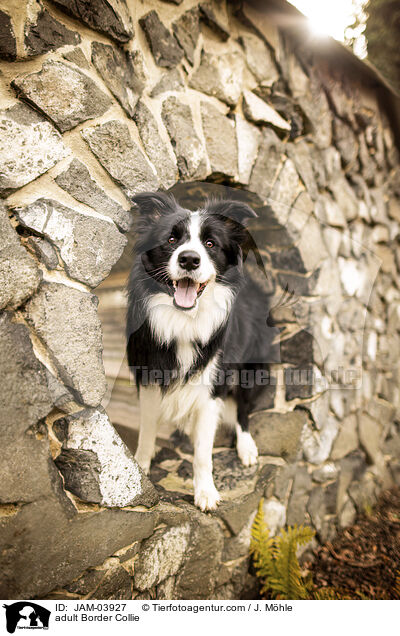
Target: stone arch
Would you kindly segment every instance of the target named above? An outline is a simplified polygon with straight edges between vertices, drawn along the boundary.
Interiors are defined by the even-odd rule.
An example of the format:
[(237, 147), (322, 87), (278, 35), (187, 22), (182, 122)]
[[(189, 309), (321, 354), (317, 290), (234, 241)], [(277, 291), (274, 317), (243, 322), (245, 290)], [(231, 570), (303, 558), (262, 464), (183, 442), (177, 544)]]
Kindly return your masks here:
[[(346, 525), (383, 484), (399, 477), (398, 426), (393, 414), (398, 407), (399, 296), (397, 246), (400, 192), (398, 150), (388, 110), (376, 102), (376, 87), (389, 96), (374, 73), (333, 48), (331, 58), (302, 48), (294, 35), (248, 2), (173, 5), (160, 1), (136, 10), (133, 0), (119, 0), (113, 12), (103, 12), (104, 0), (93, 0), (93, 10), (80, 14), (78, 4), (67, 0), (38, 3), (33, 14), (24, 3), (14, 16), (8, 7), (0, 14), (6, 33), (0, 53), (9, 62), (2, 82), (0, 194), (6, 200), (0, 211), (0, 345), (2, 398), (0, 512), (1, 597), (41, 597), (60, 587), (79, 597), (108, 594), (113, 580), (121, 598), (144, 593), (185, 598), (239, 595), (246, 582), (249, 522), (263, 492), (271, 528), (308, 520), (325, 540), (337, 525)], [(329, 376), (343, 364), (364, 372), (365, 384), (349, 391), (340, 377), (337, 391), (304, 395), (285, 371), (279, 400), (254, 418), (270, 454), (257, 475), (245, 474), (250, 491), (235, 491), (229, 447), (216, 458), (217, 472), (235, 496), (219, 510), (219, 522), (171, 499), (158, 507), (156, 490), (135, 466), (100, 405), (106, 387), (101, 358), (101, 330), (93, 291), (107, 276), (122, 252), (131, 220), (129, 196), (144, 189), (171, 188), (177, 181), (225, 183), (248, 196), (251, 192), (270, 204), (259, 223), (257, 244), (274, 246), (264, 257), (282, 291), (288, 286), (300, 299), (295, 306), (279, 305), (282, 345), (289, 371), (304, 362)], [(146, 566), (161, 549), (166, 559), (163, 574)], [(372, 251), (377, 252), (382, 265), (373, 294), (369, 295), (377, 270)], [(193, 589), (193, 576), (201, 565), (202, 589)], [(178, 458), (183, 480), (190, 468)], [(230, 564), (239, 559), (238, 573)]]

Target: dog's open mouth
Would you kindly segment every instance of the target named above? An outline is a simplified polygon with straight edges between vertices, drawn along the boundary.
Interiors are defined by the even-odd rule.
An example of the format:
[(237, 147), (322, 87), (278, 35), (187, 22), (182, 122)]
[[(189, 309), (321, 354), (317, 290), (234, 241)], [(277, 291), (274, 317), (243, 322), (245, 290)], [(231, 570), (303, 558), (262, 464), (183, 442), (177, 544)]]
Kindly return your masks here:
[(194, 307), (197, 299), (205, 289), (207, 282), (199, 283), (187, 277), (186, 277), (176, 281), (172, 281), (174, 290), (174, 304), (178, 309), (188, 310)]

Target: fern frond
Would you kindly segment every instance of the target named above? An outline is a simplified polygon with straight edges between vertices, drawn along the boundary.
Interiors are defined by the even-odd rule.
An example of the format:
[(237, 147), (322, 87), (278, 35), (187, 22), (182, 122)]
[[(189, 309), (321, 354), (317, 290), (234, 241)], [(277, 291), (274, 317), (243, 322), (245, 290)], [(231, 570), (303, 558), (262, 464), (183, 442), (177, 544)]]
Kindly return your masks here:
[(269, 531), (264, 519), (263, 504), (263, 499), (261, 499), (256, 516), (253, 523), (250, 549), (257, 574), (263, 582), (262, 592), (271, 594), (273, 598), (292, 599), (305, 599), (310, 597), (311, 581), (303, 581), (297, 557), (297, 548), (307, 543), (312, 539), (315, 533), (311, 528), (296, 525), (286, 531), (282, 529), (280, 537), (269, 537)]
[(310, 528), (295, 525), (286, 531), (282, 530), (280, 536), (276, 537), (275, 543), (274, 556), (276, 567), (277, 576), (275, 580), (270, 581), (271, 587), (282, 595), (282, 598), (291, 599), (305, 599), (309, 597), (309, 592), (302, 578), (300, 567), (297, 556), (297, 550), (299, 546), (308, 543), (315, 534)]
[(314, 590), (311, 597), (315, 600), (349, 600), (351, 597), (342, 594), (337, 590), (333, 588), (326, 588), (322, 588)]
[(259, 505), (257, 513), (253, 523), (250, 546), (250, 552), (253, 556), (253, 561), (257, 574), (261, 580), (268, 579), (275, 574), (275, 570), (272, 553), (274, 538), (269, 536), (269, 531), (264, 519), (263, 504), (264, 500), (260, 499)]

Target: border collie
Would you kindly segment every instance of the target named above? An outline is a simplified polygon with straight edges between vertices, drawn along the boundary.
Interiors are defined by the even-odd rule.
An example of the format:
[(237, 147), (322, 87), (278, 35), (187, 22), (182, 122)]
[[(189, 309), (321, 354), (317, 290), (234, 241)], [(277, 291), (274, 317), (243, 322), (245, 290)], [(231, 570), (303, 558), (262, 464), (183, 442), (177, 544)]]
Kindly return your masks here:
[(127, 338), (128, 361), (139, 391), (140, 411), (140, 429), (138, 446), (135, 459), (147, 474), (154, 452), (157, 427), (161, 419), (175, 423), (191, 437), (194, 448), (194, 502), (202, 511), (215, 509), (220, 499), (212, 477), (212, 452), (215, 433), (220, 421), (231, 424), (236, 430), (238, 456), (245, 467), (257, 463), (257, 447), (249, 431), (249, 416), (261, 387), (240, 380), (242, 371), (252, 372), (266, 368), (271, 337), (267, 328), (268, 298), (252, 280), (243, 274), (243, 246), (249, 235), (244, 226), (256, 214), (247, 204), (231, 200), (208, 201), (203, 209), (192, 212), (181, 207), (170, 194), (162, 193), (145, 193), (133, 197), (138, 209), (138, 222), (134, 261), (128, 285)]

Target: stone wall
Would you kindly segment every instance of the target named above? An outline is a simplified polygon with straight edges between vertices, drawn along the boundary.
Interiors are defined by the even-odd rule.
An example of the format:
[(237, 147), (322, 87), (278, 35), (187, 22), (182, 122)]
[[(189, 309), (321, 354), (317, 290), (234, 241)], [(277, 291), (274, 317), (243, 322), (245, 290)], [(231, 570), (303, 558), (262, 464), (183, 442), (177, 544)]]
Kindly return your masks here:
[[(347, 69), (338, 45), (329, 59), (299, 42), (293, 35), (280, 29), (276, 13), (261, 13), (249, 4), (193, 1), (75, 0), (0, 0), (0, 55), (3, 60), (0, 81), (0, 190), (3, 201), (0, 212), (0, 355), (1, 359), (0, 498), (0, 597), (5, 598), (238, 598), (254, 594), (255, 581), (248, 571), (250, 526), (261, 495), (265, 497), (266, 519), (274, 532), (284, 525), (304, 522), (315, 527), (319, 542), (330, 538), (386, 486), (400, 480), (399, 401), (400, 262), (398, 249), (400, 213), (400, 164), (387, 93), (372, 72), (360, 65), (356, 74)], [(273, 296), (273, 323), (279, 347), (271, 369), (272, 381), (250, 423), (261, 453), (258, 468), (243, 469), (237, 461), (228, 432), (219, 434), (214, 459), (216, 481), (224, 500), (216, 514), (202, 514), (193, 507), (190, 446), (177, 436), (156, 456), (149, 482), (115, 432), (101, 404), (106, 387), (95, 289), (122, 255), (133, 219), (128, 198), (135, 193), (195, 181), (222, 183), (256, 198), (260, 216), (251, 229), (269, 277), (262, 279)], [(249, 254), (248, 265), (256, 276), (261, 272)]]

